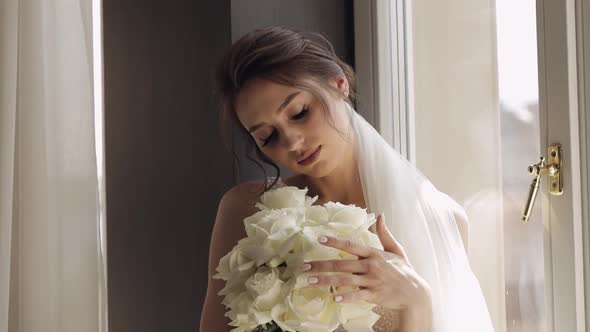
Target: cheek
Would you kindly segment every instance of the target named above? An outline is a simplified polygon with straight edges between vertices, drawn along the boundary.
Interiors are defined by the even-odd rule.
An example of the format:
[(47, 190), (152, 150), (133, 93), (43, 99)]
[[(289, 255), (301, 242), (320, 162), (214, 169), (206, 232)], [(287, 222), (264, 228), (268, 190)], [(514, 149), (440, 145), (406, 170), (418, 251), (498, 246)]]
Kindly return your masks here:
[(346, 132), (345, 127), (345, 122), (339, 114), (333, 114), (325, 115), (322, 114), (321, 119), (318, 119), (316, 127), (315, 132), (319, 134), (320, 141), (334, 146), (339, 147), (346, 144), (343, 137), (343, 132)]
[(311, 117), (310, 117), (307, 128), (309, 129), (310, 134), (318, 135), (320, 139), (328, 134), (329, 136), (329, 132), (334, 130), (330, 124), (331, 120), (329, 118), (330, 115), (321, 109), (317, 109)]
[(260, 149), (265, 156), (275, 162), (284, 166), (288, 165), (289, 161), (289, 156), (288, 152), (284, 149), (280, 147), (276, 146), (271, 146), (273, 147), (265, 148), (260, 148)]

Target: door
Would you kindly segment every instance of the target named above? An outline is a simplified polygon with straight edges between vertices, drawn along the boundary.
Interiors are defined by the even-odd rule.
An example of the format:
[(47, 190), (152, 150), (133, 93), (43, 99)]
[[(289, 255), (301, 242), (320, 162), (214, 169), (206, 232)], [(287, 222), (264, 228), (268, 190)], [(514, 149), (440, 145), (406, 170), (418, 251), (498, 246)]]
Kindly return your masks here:
[[(511, 0), (385, 1), (355, 2), (356, 61), (360, 96), (373, 96), (365, 105), (365, 115), (391, 144), (415, 164), (441, 190), (449, 194), (465, 207), (470, 219), (468, 250), (471, 265), (482, 287), (496, 331), (523, 332), (585, 331), (584, 280), (584, 245), (587, 241), (582, 222), (580, 139), (578, 123), (578, 84), (576, 56), (581, 44), (576, 38), (576, 5), (583, 3), (572, 0)], [(539, 163), (541, 155), (549, 162), (551, 157), (548, 148), (558, 142), (562, 147), (560, 175), (563, 182), (562, 194), (549, 194), (548, 176), (543, 176), (527, 222), (521, 220), (534, 176), (529, 173), (529, 166)]]

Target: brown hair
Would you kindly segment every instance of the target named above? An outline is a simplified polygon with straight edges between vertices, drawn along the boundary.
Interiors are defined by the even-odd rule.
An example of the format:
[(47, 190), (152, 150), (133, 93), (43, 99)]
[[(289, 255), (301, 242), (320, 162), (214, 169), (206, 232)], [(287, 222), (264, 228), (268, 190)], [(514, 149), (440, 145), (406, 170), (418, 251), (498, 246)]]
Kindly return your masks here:
[(251, 154), (253, 150), (260, 160), (276, 169), (277, 176), (274, 182), (269, 185), (264, 181), (264, 193), (273, 186), (280, 176), (280, 168), (271, 160), (264, 155), (252, 137), (240, 122), (236, 114), (235, 101), (242, 88), (250, 81), (256, 78), (265, 79), (280, 84), (299, 88), (310, 93), (319, 99), (325, 114), (329, 114), (327, 101), (323, 94), (317, 91), (317, 86), (335, 94), (340, 92), (328, 83), (333, 78), (344, 75), (349, 82), (349, 94), (346, 101), (354, 106), (356, 99), (356, 81), (353, 69), (338, 58), (332, 45), (326, 37), (319, 33), (297, 31), (284, 27), (269, 27), (255, 30), (245, 35), (235, 42), (224, 56), (216, 70), (216, 94), (219, 100), (221, 109), (220, 120), (220, 128), (225, 146), (231, 151), (239, 163), (239, 159), (231, 141), (233, 126), (237, 126), (246, 146), (246, 158), (252, 161), (262, 169), (266, 179), (266, 170)]

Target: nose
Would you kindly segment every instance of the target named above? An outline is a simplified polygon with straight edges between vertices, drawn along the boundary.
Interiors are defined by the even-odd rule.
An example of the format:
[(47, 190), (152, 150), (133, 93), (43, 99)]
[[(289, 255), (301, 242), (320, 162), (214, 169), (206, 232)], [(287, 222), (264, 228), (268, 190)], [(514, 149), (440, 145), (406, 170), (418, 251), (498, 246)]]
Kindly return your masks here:
[(298, 130), (291, 129), (289, 130), (284, 131), (283, 136), (284, 140), (283, 141), (284, 146), (287, 150), (297, 152), (301, 149), (304, 140), (304, 136), (302, 132)]

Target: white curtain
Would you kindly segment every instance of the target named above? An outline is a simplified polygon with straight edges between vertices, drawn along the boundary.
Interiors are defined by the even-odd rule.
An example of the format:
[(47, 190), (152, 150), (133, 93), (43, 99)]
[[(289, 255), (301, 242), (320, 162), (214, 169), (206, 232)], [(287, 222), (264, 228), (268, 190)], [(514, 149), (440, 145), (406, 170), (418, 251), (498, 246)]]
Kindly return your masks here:
[(99, 210), (93, 98), (92, 0), (0, 0), (0, 332), (81, 332), (106, 331), (106, 302), (105, 263), (99, 219)]

